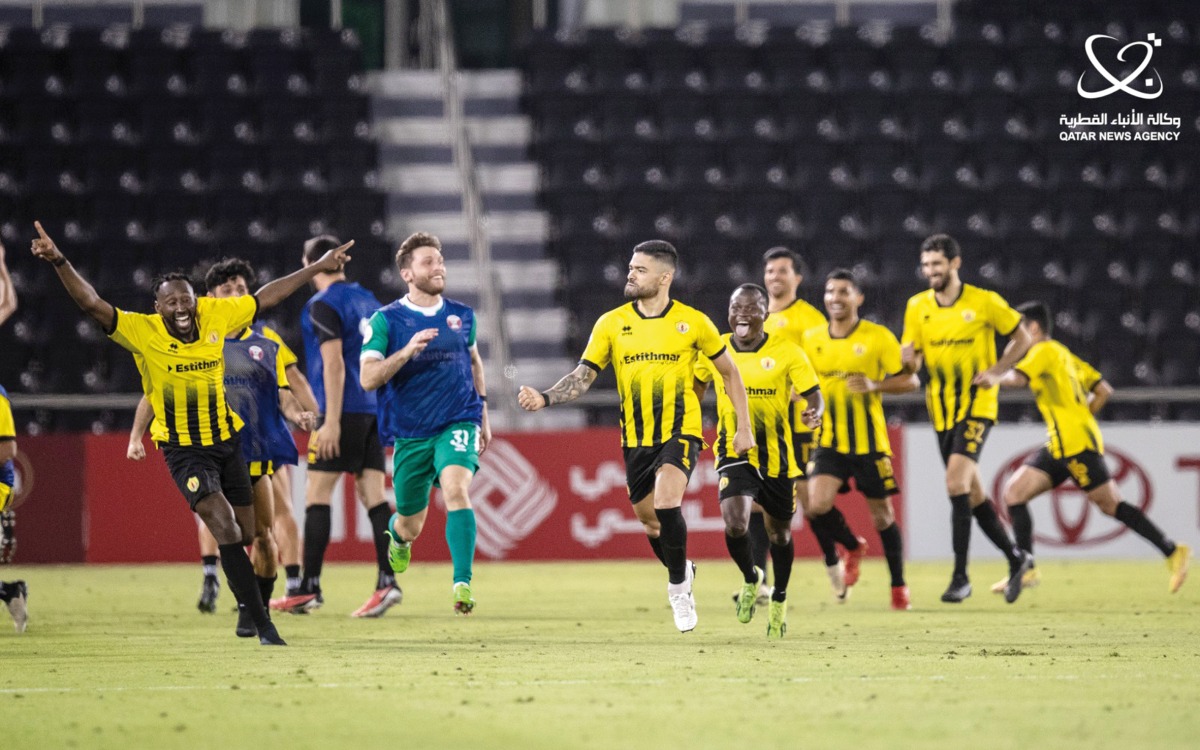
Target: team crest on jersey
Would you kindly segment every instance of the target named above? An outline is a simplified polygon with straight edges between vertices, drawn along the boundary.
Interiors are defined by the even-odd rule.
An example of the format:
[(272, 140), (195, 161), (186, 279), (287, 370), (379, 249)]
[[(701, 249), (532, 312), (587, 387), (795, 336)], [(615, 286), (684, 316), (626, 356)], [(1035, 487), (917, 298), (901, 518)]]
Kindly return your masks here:
[(785, 327), (787, 322), (786, 319), (781, 317), (776, 321), (775, 325), (777, 328), (781, 328)]
[(853, 346), (853, 351), (857, 356), (863, 356), (866, 352), (866, 347), (861, 344), (857, 344)]
[(251, 358), (256, 361), (261, 361), (264, 356), (264, 352), (259, 346), (255, 345), (248, 348), (248, 353)]
[(776, 363), (774, 359), (770, 357), (764, 357), (759, 361), (763, 369), (769, 371), (775, 367)]
[(968, 309), (962, 311), (962, 317), (964, 321), (968, 322), (972, 322), (976, 317), (975, 311)]
[(681, 334), (686, 334), (690, 329), (689, 325), (685, 322), (680, 321), (676, 325), (676, 330)]
[(463, 324), (462, 320), (459, 316), (453, 315), (449, 315), (446, 319), (447, 324), (450, 329), (454, 331), (461, 331)]
[(219, 341), (219, 337), (217, 332), (213, 331), (208, 335), (207, 339), (209, 344), (215, 344)]
[(197, 477), (193, 476), (188, 478), (186, 485), (189, 491), (195, 493), (199, 488), (199, 481)]

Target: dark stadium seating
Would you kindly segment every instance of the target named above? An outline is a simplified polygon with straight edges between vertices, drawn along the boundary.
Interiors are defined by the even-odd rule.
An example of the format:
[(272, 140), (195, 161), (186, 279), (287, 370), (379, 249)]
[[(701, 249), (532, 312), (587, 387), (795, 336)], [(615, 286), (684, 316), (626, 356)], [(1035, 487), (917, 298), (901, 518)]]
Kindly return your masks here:
[(1085, 18), (1071, 14), (1082, 5), (964, 0), (956, 5), (956, 35), (942, 40), (931, 27), (813, 23), (798, 27), (688, 23), (676, 29), (592, 29), (572, 35), (534, 37), (524, 49), (528, 111), (534, 120), (534, 154), (544, 170), (542, 205), (551, 213), (553, 249), (567, 267), (565, 300), (574, 307), (580, 346), (590, 321), (619, 284), (630, 246), (653, 235), (677, 241), (684, 258), (680, 292), (720, 319), (732, 284), (757, 277), (760, 252), (778, 243), (792, 246), (810, 259), (816, 277), (839, 265), (852, 267), (867, 289), (866, 314), (899, 330), (904, 300), (923, 286), (916, 273), (916, 246), (931, 232), (952, 231), (964, 246), (966, 280), (999, 289), (1013, 303), (1039, 297), (1057, 308), (1062, 340), (1100, 365), (1116, 386), (1200, 384), (1200, 208), (1195, 199), (1200, 121), (1184, 119), (1179, 143), (1062, 143), (1061, 114), (1129, 110), (1131, 99), (1084, 102), (1074, 89), (1087, 64), (1082, 42), (1092, 33), (1157, 35), (1169, 41), (1155, 54), (1168, 91), (1154, 107), (1183, 116), (1200, 103), (1200, 5), (1183, 0), (1134, 3), (1106, 0)]
[[(387, 205), (371, 188), (377, 163), (376, 146), (367, 138), (368, 102), (362, 87), (360, 46), (352, 32), (266, 28), (246, 33), (176, 25), (132, 30), (127, 26), (57, 26), (0, 28), (0, 235), (12, 256), (28, 245), (34, 219), (40, 220), (87, 276), (113, 302), (141, 312), (150, 308), (149, 282), (154, 274), (177, 267), (201, 275), (206, 263), (234, 253), (256, 263), (265, 278), (297, 266), (303, 240), (321, 230), (357, 239), (356, 265), (368, 279), (388, 262), (382, 239)], [(22, 308), (0, 334), (0, 382), (15, 392), (131, 392), (138, 388), (130, 359), (75, 313), (61, 288), (46, 283), (45, 270), (22, 259), (11, 264)], [(298, 320), (295, 308), (280, 319)]]

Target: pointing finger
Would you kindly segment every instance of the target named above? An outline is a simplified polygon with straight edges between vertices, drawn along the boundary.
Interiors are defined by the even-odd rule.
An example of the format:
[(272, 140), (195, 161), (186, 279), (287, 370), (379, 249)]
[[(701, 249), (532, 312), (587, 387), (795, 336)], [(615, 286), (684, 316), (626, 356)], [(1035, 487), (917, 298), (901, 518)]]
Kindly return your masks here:
[(50, 241), (49, 237), (46, 233), (39, 221), (34, 221), (35, 228), (43, 240)]

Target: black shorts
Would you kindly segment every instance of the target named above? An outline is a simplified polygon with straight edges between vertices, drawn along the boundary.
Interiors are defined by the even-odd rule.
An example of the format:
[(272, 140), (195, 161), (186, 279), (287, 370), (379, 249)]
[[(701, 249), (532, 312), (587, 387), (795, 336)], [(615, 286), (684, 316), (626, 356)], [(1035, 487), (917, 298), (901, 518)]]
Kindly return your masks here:
[(944, 464), (948, 464), (950, 456), (955, 454), (963, 455), (977, 462), (991, 428), (995, 420), (969, 417), (958, 422), (950, 429), (937, 432), (939, 446)]
[(631, 502), (635, 504), (653, 492), (657, 469), (662, 466), (669, 465), (677, 467), (690, 479), (703, 446), (703, 442), (696, 438), (683, 436), (675, 436), (659, 446), (641, 447), (627, 447), (623, 449), (627, 481), (627, 487)]
[(811, 460), (815, 442), (813, 438), (814, 433), (810, 432), (793, 433), (793, 443), (796, 460), (800, 471), (800, 476), (795, 480), (805, 480), (809, 477), (808, 470), (808, 465)]
[(761, 477), (760, 471), (747, 462), (741, 462), (734, 465), (720, 469), (719, 500), (724, 500), (731, 497), (748, 496), (761, 505), (764, 511), (774, 518), (783, 521), (790, 521), (796, 510), (796, 502), (794, 494), (794, 479), (786, 477)]
[(1088, 492), (1103, 485), (1111, 479), (1103, 454), (1093, 451), (1086, 451), (1064, 458), (1054, 458), (1047, 447), (1043, 447), (1037, 454), (1026, 460), (1025, 465), (1032, 467), (1045, 473), (1049, 476), (1053, 486), (1057, 487), (1069, 479), (1073, 481), (1081, 490)]
[(231, 439), (209, 446), (175, 446), (167, 444), (162, 445), (163, 454), (169, 470), (175, 483), (193, 511), (200, 500), (213, 493), (222, 492), (231, 505), (240, 507), (251, 506), (253, 499), (249, 474), (242, 456), (239, 437), (235, 435)]
[(377, 418), (375, 414), (345, 413), (341, 416), (340, 455), (327, 460), (318, 460), (316, 452), (316, 432), (310, 435), (307, 460), (309, 470), (318, 471), (351, 473), (357, 475), (368, 469), (384, 471), (384, 454), (382, 444), (378, 433)]
[(849, 492), (849, 479), (853, 478), (856, 487), (867, 498), (879, 499), (899, 493), (890, 456), (879, 453), (861, 455), (845, 454), (830, 448), (818, 448), (814, 451), (812, 475), (831, 475), (844, 482), (840, 492)]

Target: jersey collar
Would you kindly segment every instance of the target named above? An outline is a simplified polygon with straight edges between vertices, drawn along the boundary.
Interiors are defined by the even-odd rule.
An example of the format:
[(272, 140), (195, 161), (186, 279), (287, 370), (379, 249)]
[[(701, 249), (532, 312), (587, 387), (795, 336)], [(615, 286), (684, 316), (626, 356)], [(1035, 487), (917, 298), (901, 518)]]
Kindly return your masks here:
[(637, 300), (630, 303), (635, 313), (642, 319), (656, 319), (665, 318), (672, 308), (674, 304), (674, 300), (670, 300), (661, 313), (656, 316), (647, 316), (641, 311), (637, 304)]
[(835, 340), (844, 340), (849, 338), (857, 331), (863, 320), (864, 319), (860, 317), (846, 335), (842, 336), (835, 336), (832, 332), (832, 321), (830, 322), (828, 330), (830, 339)]
[(960, 287), (959, 294), (949, 303), (944, 305), (938, 300), (936, 290), (930, 290), (933, 294), (933, 298), (937, 307), (944, 309), (952, 307), (957, 304), (957, 302), (961, 300), (967, 288), (967, 284), (963, 282)]
[(440, 299), (436, 306), (428, 307), (424, 307), (417, 305), (410, 300), (407, 294), (400, 299), (400, 303), (407, 308), (413, 311), (421, 314), (427, 317), (431, 317), (441, 311), (445, 304), (444, 298)]

